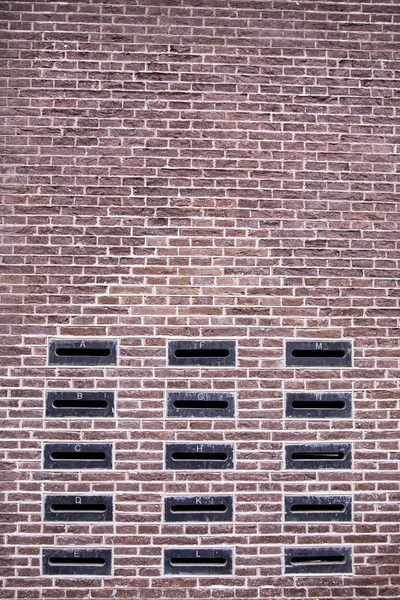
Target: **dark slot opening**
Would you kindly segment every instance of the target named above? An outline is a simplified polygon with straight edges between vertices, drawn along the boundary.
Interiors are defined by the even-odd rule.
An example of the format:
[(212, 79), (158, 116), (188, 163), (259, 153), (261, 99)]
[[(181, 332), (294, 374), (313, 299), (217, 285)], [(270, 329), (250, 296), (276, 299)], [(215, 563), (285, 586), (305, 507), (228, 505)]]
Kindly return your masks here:
[(314, 358), (318, 357), (325, 358), (344, 358), (346, 354), (344, 350), (324, 350), (320, 349), (316, 350), (310, 349), (292, 349), (292, 356), (296, 358)]
[(189, 558), (185, 557), (175, 557), (170, 559), (170, 564), (173, 566), (177, 565), (192, 566), (194, 565), (199, 566), (223, 566), (227, 564), (227, 560), (222, 557), (218, 558), (214, 557), (205, 558), (199, 557), (193, 557)]
[(192, 452), (173, 452), (172, 455), (172, 459), (177, 461), (194, 460), (198, 460), (205, 461), (209, 460), (216, 461), (225, 461), (228, 457), (226, 453), (198, 452), (200, 453)]
[(182, 357), (225, 357), (229, 356), (229, 350), (224, 348), (199, 348), (195, 349), (179, 349), (175, 350), (175, 356), (179, 358)]
[(318, 410), (341, 409), (345, 409), (345, 402), (338, 400), (317, 401), (299, 400), (292, 400), (292, 407), (298, 409), (314, 409)]
[(105, 400), (59, 400), (53, 400), (53, 407), (58, 408), (72, 408), (81, 409), (88, 408), (99, 409), (108, 407), (108, 402)]
[(225, 409), (229, 406), (227, 401), (212, 401), (190, 400), (175, 400), (173, 404), (175, 408), (182, 408), (205, 409)]
[(291, 454), (292, 460), (344, 460), (345, 456), (344, 452), (299, 452)]
[(59, 356), (108, 356), (111, 354), (111, 350), (108, 348), (77, 348), (61, 347), (56, 348), (56, 354)]
[(51, 512), (101, 512), (101, 513), (105, 512), (107, 508), (105, 504), (51, 504)]
[(93, 566), (104, 566), (106, 562), (104, 558), (98, 557), (75, 557), (71, 556), (65, 557), (60, 557), (54, 556), (49, 559), (49, 565), (62, 565), (66, 566), (70, 565)]
[(319, 512), (344, 512), (345, 508), (343, 504), (339, 503), (337, 504), (294, 504), (290, 506), (290, 511), (293, 512), (314, 512), (312, 513)]
[(76, 461), (97, 460), (105, 460), (107, 455), (103, 452), (53, 452), (51, 455), (51, 459), (56, 460), (72, 460)]
[(323, 564), (336, 563), (345, 563), (345, 556), (341, 555), (334, 555), (328, 556), (322, 555), (320, 556), (304, 556), (292, 557), (290, 561), (292, 565), (293, 564), (318, 564), (325, 563)]
[(226, 512), (228, 507), (224, 504), (207, 505), (187, 504), (175, 504), (177, 505), (172, 505), (170, 509), (172, 513), (197, 513), (202, 512), (200, 513), (211, 512)]

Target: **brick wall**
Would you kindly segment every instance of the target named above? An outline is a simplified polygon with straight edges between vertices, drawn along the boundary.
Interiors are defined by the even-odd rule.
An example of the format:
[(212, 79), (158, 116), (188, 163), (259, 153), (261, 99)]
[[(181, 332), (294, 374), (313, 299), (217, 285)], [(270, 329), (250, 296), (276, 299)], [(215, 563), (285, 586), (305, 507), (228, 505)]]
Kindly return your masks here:
[[(395, 600), (400, 596), (399, 459), (399, 318), (398, 307), (399, 209), (396, 164), (400, 6), (396, 0), (362, 2), (215, 0), (82, 0), (71, 2), (2, 2), (4, 30), (2, 36), (5, 156), (4, 164), (5, 270), (1, 291), (4, 318), (1, 327), (3, 474), (4, 524), (2, 538), (5, 560), (2, 599), (195, 599), (224, 598), (293, 600), (297, 598)], [(221, 547), (234, 549), (234, 574), (221, 576), (167, 576), (163, 569), (163, 548)], [(117, 366), (71, 367), (48, 365), (49, 338), (114, 338), (120, 346)], [(112, 548), (112, 576), (50, 576), (42, 573), (41, 550), (51, 548)], [(168, 367), (166, 352), (169, 339), (236, 339), (238, 363), (230, 367)], [(297, 576), (284, 571), (284, 547), (347, 546), (354, 552), (351, 573)], [(44, 498), (48, 495), (112, 495), (116, 505), (111, 522), (49, 522), (42, 519)], [(236, 464), (229, 470), (166, 470), (164, 463), (165, 443), (234, 443)], [(114, 461), (112, 470), (44, 469), (43, 444), (56, 442), (113, 443)], [(165, 523), (163, 516), (164, 496), (233, 495), (233, 522)], [(352, 340), (354, 364), (346, 368), (285, 367), (284, 343), (293, 340)], [(115, 417), (44, 417), (45, 395), (48, 391), (109, 390), (116, 394)], [(354, 503), (351, 522), (285, 522), (282, 512), (286, 495), (349, 495)], [(165, 413), (166, 391), (235, 392), (236, 418), (170, 418)], [(354, 456), (351, 469), (289, 470), (283, 464), (286, 444), (351, 442)], [(285, 393), (296, 392), (352, 392), (353, 414), (345, 419), (287, 418), (284, 411)]]

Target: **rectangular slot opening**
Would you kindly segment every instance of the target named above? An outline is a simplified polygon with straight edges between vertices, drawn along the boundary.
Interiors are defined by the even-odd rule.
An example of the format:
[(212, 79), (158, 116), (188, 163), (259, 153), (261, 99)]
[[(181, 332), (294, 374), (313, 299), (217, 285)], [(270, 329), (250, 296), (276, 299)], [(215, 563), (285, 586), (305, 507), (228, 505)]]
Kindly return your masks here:
[(216, 453), (218, 452), (173, 452), (171, 456), (173, 461), (186, 461), (190, 460), (203, 461), (225, 461), (228, 459), (228, 455), (222, 452)]
[(290, 511), (294, 513), (316, 513), (323, 512), (321, 513), (330, 512), (345, 512), (345, 505), (340, 503), (337, 504), (294, 504), (290, 506)]
[(62, 347), (58, 347), (56, 350), (56, 355), (59, 356), (110, 356), (111, 352), (110, 348), (84, 348)]
[(174, 355), (178, 358), (203, 357), (229, 357), (229, 350), (222, 348), (199, 348), (191, 349), (187, 348), (185, 349), (175, 349)]
[(55, 503), (50, 505), (50, 510), (53, 512), (81, 513), (88, 512), (105, 513), (108, 507), (104, 504), (59, 504)]
[(294, 452), (291, 456), (293, 461), (300, 460), (298, 461), (309, 460), (313, 460), (320, 461), (325, 460), (344, 460), (345, 456), (344, 452)]
[(108, 407), (108, 402), (105, 400), (65, 400), (59, 399), (53, 401), (52, 406), (55, 408), (65, 408), (84, 409), (88, 408), (95, 409), (102, 409)]
[(187, 514), (200, 513), (223, 513), (227, 512), (228, 508), (226, 504), (205, 505), (187, 504), (175, 504), (170, 507), (170, 511), (173, 513), (183, 513)]
[(220, 557), (210, 557), (206, 558), (196, 557), (187, 558), (183, 557), (171, 557), (170, 562), (171, 566), (175, 566), (179, 565), (186, 566), (226, 566), (227, 562), (226, 558)]
[(313, 401), (309, 400), (293, 400), (291, 404), (292, 408), (297, 409), (303, 410), (307, 409), (316, 410), (343, 410), (347, 404), (341, 400)]
[(332, 555), (308, 556), (294, 556), (290, 559), (290, 563), (294, 565), (309, 565), (330, 564), (345, 563), (346, 557), (342, 555)]
[(291, 355), (295, 358), (314, 358), (318, 357), (325, 358), (343, 358), (346, 356), (346, 352), (343, 350), (324, 350), (320, 349), (316, 350), (308, 349), (292, 349)]
[(176, 399), (173, 403), (174, 408), (193, 409), (203, 410), (206, 409), (218, 409), (222, 410), (228, 408), (229, 404), (227, 401), (219, 400), (221, 401), (215, 400), (180, 400)]
[(106, 460), (107, 456), (105, 452), (61, 452), (60, 451), (51, 453), (51, 460), (61, 460), (66, 461), (64, 460), (83, 461), (101, 461)]
[(101, 557), (78, 557), (70, 556), (66, 557), (60, 556), (53, 556), (48, 559), (49, 565), (76, 566), (74, 565), (87, 566), (94, 566), (103, 567), (106, 563), (105, 559)]

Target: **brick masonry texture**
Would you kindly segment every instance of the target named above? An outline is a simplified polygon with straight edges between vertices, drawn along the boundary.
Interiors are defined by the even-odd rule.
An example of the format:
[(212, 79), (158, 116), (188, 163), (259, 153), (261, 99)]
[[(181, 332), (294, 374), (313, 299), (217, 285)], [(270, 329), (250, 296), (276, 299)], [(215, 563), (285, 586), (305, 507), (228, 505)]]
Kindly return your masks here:
[[(248, 599), (396, 600), (400, 597), (399, 444), (399, 206), (396, 154), (399, 129), (400, 5), (398, 1), (86, 0), (70, 1), (3, 1), (1, 35), (4, 155), (2, 320), (1, 331), (2, 500), (5, 507), (1, 538), (4, 563), (0, 597), (6, 600)], [(118, 366), (64, 367), (46, 363), (49, 338), (86, 336), (119, 340)], [(284, 575), (284, 547), (320, 545), (352, 547), (354, 554), (354, 572), (341, 575)], [(113, 548), (112, 576), (46, 576), (41, 571), (41, 548)], [(234, 575), (210, 576), (164, 576), (163, 548), (233, 547)], [(169, 367), (166, 360), (168, 339), (236, 339), (238, 361), (234, 367)], [(43, 443), (113, 443), (114, 469), (105, 471), (44, 470), (42, 461)], [(117, 392), (114, 418), (44, 418), (45, 391), (91, 390)], [(237, 403), (235, 419), (166, 418), (165, 391), (235, 391)], [(285, 367), (284, 340), (353, 340), (354, 364), (346, 369)], [(43, 522), (44, 495), (114, 495), (114, 522)], [(234, 522), (164, 523), (164, 496), (234, 495)], [(291, 392), (353, 391), (354, 413), (350, 419), (285, 419), (284, 395)], [(165, 443), (235, 444), (235, 469), (208, 471), (165, 470)], [(283, 522), (284, 495), (352, 495), (354, 514), (352, 522)], [(285, 470), (285, 443), (353, 443), (352, 470)]]

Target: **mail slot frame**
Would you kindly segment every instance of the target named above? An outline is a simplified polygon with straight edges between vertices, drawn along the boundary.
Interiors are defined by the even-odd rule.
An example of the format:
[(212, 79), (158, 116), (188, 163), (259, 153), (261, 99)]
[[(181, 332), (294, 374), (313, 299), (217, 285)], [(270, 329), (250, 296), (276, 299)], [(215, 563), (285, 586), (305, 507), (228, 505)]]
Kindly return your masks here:
[[(215, 495), (213, 496), (169, 496), (164, 498), (164, 522), (233, 522), (233, 496), (223, 496)], [(211, 505), (216, 505), (223, 502), (227, 507), (227, 511), (223, 513), (219, 512), (208, 512), (201, 513), (200, 511), (195, 513), (175, 513), (171, 511), (173, 505), (191, 506), (202, 506), (205, 508)]]
[[(114, 417), (115, 403), (115, 391), (85, 390), (46, 390), (46, 399), (45, 403), (46, 409), (46, 418), (50, 417), (73, 418), (87, 417), (110, 418)], [(58, 400), (63, 401), (87, 401), (91, 399), (107, 402), (107, 407), (101, 408), (89, 408), (91, 407), (82, 408), (54, 407), (53, 403)], [(80, 394), (83, 398), (77, 398)]]
[[(113, 520), (113, 496), (107, 495), (94, 496), (90, 495), (46, 495), (44, 499), (44, 512), (43, 521), (72, 522), (108, 522)], [(54, 503), (75, 506), (80, 506), (96, 504), (105, 504), (106, 508), (104, 513), (85, 511), (81, 513), (77, 512), (71, 512), (66, 515), (64, 511), (55, 512), (51, 508)]]
[[(112, 575), (112, 548), (76, 548), (52, 547), (52, 548), (42, 548), (42, 575), (49, 575), (102, 576)], [(96, 567), (88, 565), (81, 566), (77, 565), (51, 565), (50, 561), (52, 557), (79, 558), (99, 558), (105, 560), (105, 564), (100, 567)]]
[[(286, 418), (322, 419), (331, 418), (352, 418), (352, 392), (328, 392), (286, 392), (285, 396)], [(322, 402), (335, 401), (344, 402), (345, 406), (343, 409), (333, 408), (309, 408), (301, 409), (292, 406), (292, 402), (297, 400), (299, 401)]]
[[(233, 575), (233, 567), (234, 563), (233, 556), (233, 548), (229, 547), (186, 547), (184, 548), (164, 548), (163, 558), (164, 570), (164, 575), (198, 576), (221, 575)], [(187, 567), (171, 566), (170, 559), (173, 558), (197, 558), (225, 559), (227, 564), (221, 567), (191, 565)]]
[[(117, 365), (118, 359), (118, 339), (92, 338), (80, 337), (78, 338), (50, 338), (48, 341), (48, 362), (49, 366), (63, 366), (68, 367), (72, 366), (76, 367), (79, 366), (83, 367), (92, 366), (108, 366)], [(78, 356), (66, 356), (58, 355), (57, 352), (60, 348), (73, 349), (79, 350), (83, 348), (96, 350), (105, 349), (110, 351), (110, 354), (106, 356), (92, 356), (88, 355)]]
[[(352, 504), (353, 500), (352, 496), (339, 496), (331, 495), (327, 496), (313, 495), (302, 496), (290, 495), (284, 497), (284, 512), (285, 522), (347, 522), (352, 520)], [(314, 506), (323, 505), (332, 505), (340, 503), (344, 505), (344, 512), (308, 512), (299, 512), (295, 513), (289, 509), (293, 504), (310, 504)]]
[[(113, 443), (104, 443), (96, 444), (76, 442), (77, 443), (68, 443), (52, 442), (50, 443), (44, 443), (44, 453), (43, 468), (54, 470), (97, 470), (112, 469), (113, 457)], [(104, 452), (106, 456), (105, 460), (95, 460), (79, 461), (76, 465), (74, 460), (59, 459), (56, 463), (51, 457), (52, 452), (80, 452), (81, 450), (88, 452)], [(76, 450), (77, 447), (81, 447), (79, 451)]]
[[(231, 392), (203, 391), (167, 391), (166, 398), (166, 416), (174, 418), (215, 418), (222, 419), (235, 417), (235, 394)], [(190, 401), (219, 402), (228, 402), (227, 408), (178, 408), (174, 406), (174, 402), (181, 400), (182, 401), (186, 400)]]
[[(330, 574), (352, 573), (353, 569), (353, 550), (351, 546), (314, 546), (310, 547), (284, 547), (284, 556), (285, 574), (289, 575)], [(345, 563), (333, 564), (308, 565), (304, 564), (295, 565), (291, 564), (292, 558), (299, 558), (309, 556), (318, 558), (318, 556), (335, 556), (339, 554), (345, 555)]]
[[(200, 339), (196, 340), (188, 339), (168, 340), (167, 354), (168, 362), (168, 366), (183, 367), (199, 366), (200, 367), (219, 367), (236, 366), (236, 340), (230, 339)], [(201, 350), (206, 350), (207, 348), (213, 351), (227, 349), (229, 353), (228, 356), (212, 357), (213, 356), (194, 357), (177, 357), (174, 353), (178, 350), (186, 350), (190, 351)]]
[[(203, 443), (201, 444), (197, 443), (165, 443), (165, 463), (166, 469), (177, 470), (226, 470), (234, 468), (234, 444), (223, 444)], [(201, 453), (205, 452), (214, 453), (222, 452), (227, 454), (227, 460), (223, 462), (212, 459), (198, 462), (194, 459), (183, 460), (178, 462), (171, 457), (174, 452), (191, 453)]]
[[(353, 344), (352, 340), (285, 340), (285, 366), (290, 367), (323, 368), (347, 368), (352, 367), (353, 359)], [(324, 356), (308, 357), (293, 357), (292, 352), (297, 350), (302, 351), (322, 352), (327, 351), (342, 351), (346, 354), (343, 358), (339, 357), (328, 357)]]
[[(352, 469), (352, 443), (346, 442), (333, 443), (318, 443), (288, 444), (285, 445), (285, 461), (286, 469), (296, 470), (343, 469)], [(320, 460), (314, 459), (294, 460), (291, 456), (295, 453), (312, 453), (315, 452), (327, 453), (332, 452), (344, 452), (346, 458), (333, 460), (321, 459)]]

